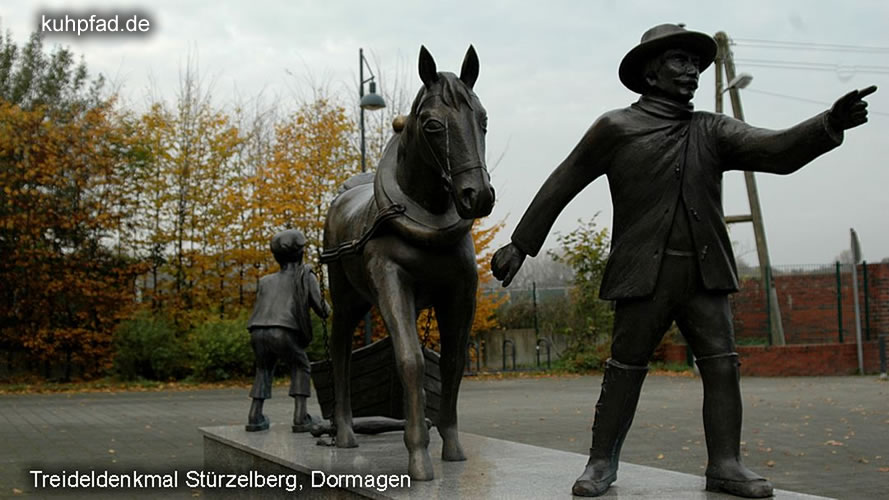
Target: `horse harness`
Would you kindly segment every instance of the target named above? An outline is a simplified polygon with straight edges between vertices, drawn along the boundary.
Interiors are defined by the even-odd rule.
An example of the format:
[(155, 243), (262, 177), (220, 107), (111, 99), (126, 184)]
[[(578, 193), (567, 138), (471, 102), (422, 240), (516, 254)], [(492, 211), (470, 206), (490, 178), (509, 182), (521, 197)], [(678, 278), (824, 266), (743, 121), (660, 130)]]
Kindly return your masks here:
[(373, 238), (385, 221), (404, 214), (406, 209), (402, 204), (394, 203), (378, 212), (369, 228), (363, 233), (361, 237), (343, 243), (331, 249), (326, 249), (321, 252), (319, 260), (321, 264), (326, 264), (340, 260), (343, 256), (360, 253), (367, 242)]

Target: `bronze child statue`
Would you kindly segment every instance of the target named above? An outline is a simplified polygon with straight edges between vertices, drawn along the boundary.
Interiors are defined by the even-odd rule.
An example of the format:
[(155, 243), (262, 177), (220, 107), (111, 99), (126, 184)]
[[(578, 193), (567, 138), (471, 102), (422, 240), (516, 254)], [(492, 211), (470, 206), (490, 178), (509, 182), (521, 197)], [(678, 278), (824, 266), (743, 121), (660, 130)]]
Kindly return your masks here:
[(676, 322), (697, 359), (704, 388), (703, 416), (708, 456), (706, 489), (748, 497), (771, 497), (773, 485), (741, 464), (739, 450), (742, 415), (738, 356), (735, 349), (728, 295), (738, 290), (737, 272), (721, 204), (722, 175), (729, 169), (789, 174), (842, 143), (843, 131), (867, 122), (866, 102), (861, 99), (875, 91), (876, 87), (853, 91), (838, 100), (831, 109), (786, 130), (775, 131), (757, 128), (724, 115), (694, 111), (691, 103), (700, 73), (713, 62), (718, 46), (708, 34), (688, 31), (681, 25), (663, 24), (648, 30), (620, 64), (619, 75), (622, 84), (642, 97), (629, 107), (608, 112), (598, 119), (542, 186), (513, 233), (510, 244), (498, 250), (491, 263), (495, 276), (508, 286), (527, 255), (536, 256), (557, 216), (571, 199), (600, 175), (607, 175), (614, 209), (611, 251), (600, 290), (600, 298), (616, 301), (612, 344), (595, 413), (589, 461), (572, 488), (575, 495), (601, 496), (616, 479), (620, 449), (632, 422), (649, 360), (672, 321)]
[(305, 350), (313, 338), (309, 310), (310, 306), (319, 316), (326, 318), (329, 313), (329, 307), (322, 297), (318, 281), (308, 265), (302, 264), (303, 255), (306, 239), (302, 232), (294, 229), (278, 232), (271, 240), (271, 250), (281, 269), (276, 273), (262, 277), (259, 282), (254, 309), (247, 326), (251, 336), (251, 343), (255, 356), (256, 376), (250, 395), (253, 399), (245, 429), (249, 432), (269, 429), (269, 420), (262, 412), (264, 401), (270, 398), (275, 365), (280, 358), (290, 363), (291, 371), (291, 381), (289, 395), (295, 399), (292, 432), (307, 432), (315, 421), (306, 411), (307, 399), (310, 395), (310, 365)]

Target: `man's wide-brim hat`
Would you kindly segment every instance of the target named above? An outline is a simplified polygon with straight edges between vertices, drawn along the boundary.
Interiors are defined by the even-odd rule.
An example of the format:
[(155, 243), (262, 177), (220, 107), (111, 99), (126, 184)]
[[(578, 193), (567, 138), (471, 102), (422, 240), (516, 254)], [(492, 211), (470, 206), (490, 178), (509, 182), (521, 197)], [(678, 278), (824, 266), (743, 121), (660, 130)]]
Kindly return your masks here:
[(683, 25), (669, 24), (661, 24), (646, 31), (642, 36), (640, 43), (626, 54), (619, 67), (619, 78), (626, 87), (634, 92), (642, 94), (647, 88), (644, 72), (645, 65), (652, 57), (657, 56), (670, 49), (684, 49), (697, 55), (700, 60), (700, 71), (702, 72), (714, 61), (717, 51), (717, 45), (714, 39), (708, 34), (686, 30)]

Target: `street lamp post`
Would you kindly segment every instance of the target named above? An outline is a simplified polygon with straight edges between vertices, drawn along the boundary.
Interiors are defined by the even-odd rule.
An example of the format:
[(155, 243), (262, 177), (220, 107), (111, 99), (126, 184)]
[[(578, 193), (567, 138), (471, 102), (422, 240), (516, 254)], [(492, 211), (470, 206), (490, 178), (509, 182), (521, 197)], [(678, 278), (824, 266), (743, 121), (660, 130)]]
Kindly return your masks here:
[[(363, 49), (359, 48), (359, 78), (360, 82), (359, 89), (359, 93), (361, 148), (361, 171), (366, 173), (366, 153), (365, 130), (365, 120), (364, 116), (365, 110), (378, 110), (385, 107), (385, 102), (381, 96), (376, 93), (376, 88), (375, 77), (368, 63), (363, 54)], [(364, 72), (365, 66), (370, 74), (368, 79), (364, 79)], [(369, 83), (369, 92), (365, 94), (364, 87), (365, 83)]]
[[(375, 77), (368, 63), (363, 54), (363, 48), (359, 48), (359, 97), (360, 117), (359, 121), (360, 129), (360, 139), (361, 169), (362, 173), (366, 172), (366, 152), (365, 129), (365, 119), (364, 114), (366, 110), (374, 111), (384, 108), (386, 104), (382, 97), (376, 93), (376, 88)], [(371, 315), (369, 313), (365, 315), (365, 345), (369, 345), (372, 340), (372, 334)], [(364, 87), (365, 83), (369, 83), (369, 92), (365, 94)], [(364, 77), (364, 72), (365, 66), (370, 76), (366, 80)]]

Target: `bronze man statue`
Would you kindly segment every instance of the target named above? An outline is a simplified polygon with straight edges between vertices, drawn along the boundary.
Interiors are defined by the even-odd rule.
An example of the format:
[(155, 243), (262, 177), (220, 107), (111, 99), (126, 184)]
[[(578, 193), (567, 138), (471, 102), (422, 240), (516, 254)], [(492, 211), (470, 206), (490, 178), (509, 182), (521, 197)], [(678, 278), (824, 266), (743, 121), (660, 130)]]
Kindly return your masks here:
[(704, 387), (703, 417), (708, 452), (707, 489), (748, 497), (772, 496), (772, 484), (740, 463), (739, 448), (742, 415), (738, 355), (735, 348), (728, 294), (738, 290), (737, 272), (721, 204), (721, 180), (725, 170), (741, 170), (789, 174), (842, 143), (843, 131), (867, 122), (866, 103), (861, 98), (875, 91), (876, 87), (851, 92), (837, 101), (830, 110), (785, 130), (775, 131), (756, 128), (724, 115), (694, 111), (691, 103), (700, 75), (713, 61), (718, 47), (710, 36), (667, 23), (648, 30), (620, 64), (620, 82), (642, 97), (629, 107), (608, 112), (599, 118), (542, 186), (514, 232), (510, 244), (498, 250), (491, 263), (495, 276), (508, 286), (528, 254), (535, 257), (558, 214), (577, 193), (602, 174), (607, 175), (614, 208), (612, 248), (599, 292), (602, 299), (616, 301), (613, 339), (595, 415), (589, 461), (572, 488), (575, 495), (601, 496), (616, 479), (620, 448), (631, 425), (649, 359), (674, 319), (697, 359)]

